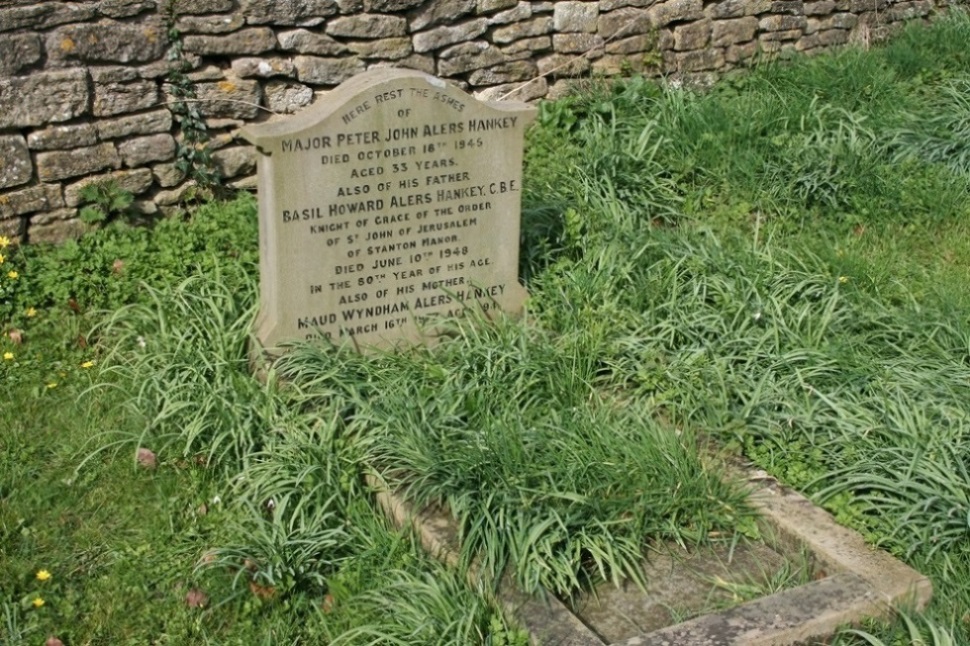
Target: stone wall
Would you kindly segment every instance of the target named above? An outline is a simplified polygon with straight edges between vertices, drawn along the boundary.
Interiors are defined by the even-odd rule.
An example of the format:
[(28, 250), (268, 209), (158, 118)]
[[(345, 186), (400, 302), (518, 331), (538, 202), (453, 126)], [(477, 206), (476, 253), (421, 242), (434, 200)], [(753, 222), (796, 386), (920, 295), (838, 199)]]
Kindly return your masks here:
[[(294, 113), (348, 77), (373, 66), (405, 66), (447, 78), (480, 98), (537, 99), (561, 94), (570, 79), (635, 72), (676, 75), (712, 74), (751, 60), (760, 52), (815, 51), (849, 42), (877, 40), (900, 21), (927, 16), (945, 0), (618, 0), (548, 2), (524, 0), (173, 0), (186, 61), (210, 132), (212, 159), (228, 186), (253, 187), (254, 155), (234, 134), (241, 125), (277, 113)], [(60, 240), (84, 230), (77, 217), (83, 184), (108, 178), (137, 196), (136, 208), (147, 214), (175, 209), (193, 185), (175, 165), (181, 134), (170, 107), (172, 87), (168, 84), (170, 39), (166, 24), (166, 0), (86, 0), (71, 1), (0, 0), (0, 235), (31, 242)]]

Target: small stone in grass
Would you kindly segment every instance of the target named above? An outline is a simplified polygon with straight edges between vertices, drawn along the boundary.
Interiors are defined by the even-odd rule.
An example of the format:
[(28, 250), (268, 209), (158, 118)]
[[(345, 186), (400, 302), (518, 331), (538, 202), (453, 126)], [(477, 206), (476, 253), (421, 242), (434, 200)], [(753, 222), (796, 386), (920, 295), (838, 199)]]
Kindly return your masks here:
[(205, 607), (208, 603), (208, 598), (206, 594), (197, 588), (192, 588), (186, 595), (185, 602), (191, 608), (200, 608)]
[(64, 643), (58, 638), (54, 636), (50, 636), (45, 642), (45, 646), (64, 646)]
[(136, 458), (138, 465), (147, 469), (154, 469), (157, 465), (157, 459), (155, 453), (149, 449), (141, 447), (137, 451)]
[(17, 329), (13, 329), (9, 331), (8, 335), (10, 339), (14, 344), (18, 345), (22, 343), (23, 339), (21, 331)]

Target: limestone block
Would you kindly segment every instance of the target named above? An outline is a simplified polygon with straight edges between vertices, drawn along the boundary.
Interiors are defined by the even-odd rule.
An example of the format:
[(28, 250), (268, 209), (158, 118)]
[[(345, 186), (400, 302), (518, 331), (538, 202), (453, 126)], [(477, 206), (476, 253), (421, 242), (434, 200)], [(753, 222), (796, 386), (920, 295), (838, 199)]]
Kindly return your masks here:
[(124, 23), (112, 20), (103, 20), (97, 23), (87, 23), (67, 25), (57, 28), (46, 36), (46, 48), (49, 58), (55, 62), (73, 59), (95, 63), (137, 63), (153, 61), (163, 57), (167, 46), (164, 26), (159, 18), (153, 16), (134, 23)]
[(624, 8), (600, 15), (597, 22), (597, 31), (601, 37), (608, 41), (623, 37), (649, 33), (653, 28), (652, 16), (649, 9), (631, 8)]
[(758, 42), (748, 42), (730, 46), (725, 51), (725, 60), (730, 63), (740, 63), (751, 59), (755, 57), (758, 51)]
[(653, 6), (649, 10), (651, 14), (653, 24), (657, 26), (664, 26), (673, 22), (678, 21), (697, 20), (701, 18), (703, 13), (703, 0), (667, 0), (667, 1)]
[(232, 59), (231, 68), (234, 75), (240, 78), (268, 78), (276, 76), (285, 76), (292, 77), (295, 73), (295, 67), (290, 59), (276, 57), (268, 58), (245, 57)]
[(137, 69), (129, 66), (119, 66), (98, 66), (89, 68), (89, 72), (94, 83), (119, 83), (134, 80), (138, 78)]
[(270, 27), (251, 27), (225, 35), (186, 35), (183, 40), (185, 50), (204, 56), (209, 55), (256, 55), (275, 49), (277, 42), (275, 34)]
[(32, 33), (18, 33), (16, 34), (0, 34), (0, 76), (12, 76), (36, 63), (41, 59), (42, 47), (40, 36)]
[(169, 134), (165, 133), (138, 137), (123, 141), (118, 144), (117, 148), (126, 166), (132, 168), (142, 166), (151, 162), (171, 161), (175, 158), (176, 152), (175, 139)]
[(200, 112), (206, 117), (221, 117), (241, 119), (252, 119), (258, 115), (261, 96), (261, 89), (258, 81), (234, 78), (228, 78), (222, 81), (198, 83), (196, 87), (197, 96), (200, 101)]
[(732, 18), (757, 15), (770, 11), (771, 0), (724, 0), (707, 7), (706, 12), (708, 16), (715, 19)]
[(827, 25), (829, 27), (839, 29), (853, 29), (859, 24), (859, 17), (850, 13), (837, 13), (832, 15)]
[(495, 86), (473, 93), (476, 98), (483, 101), (499, 100), (518, 101), (532, 101), (546, 96), (549, 88), (546, 78), (539, 77), (523, 83), (514, 83)]
[(522, 60), (504, 63), (487, 69), (475, 70), (469, 77), (469, 85), (474, 86), (485, 86), (526, 81), (534, 78), (537, 74), (537, 66), (533, 61)]
[(42, 125), (68, 120), (86, 113), (90, 97), (89, 93), (87, 73), (81, 69), (71, 69), (46, 72), (38, 72), (28, 76), (18, 77), (0, 78), (0, 128), (17, 128)]
[(490, 67), (506, 61), (506, 56), (496, 47), (486, 41), (479, 40), (459, 44), (442, 51), (439, 57), (438, 68), (438, 73), (442, 76), (448, 77), (465, 73), (474, 70)]
[[(140, 78), (152, 79), (156, 79), (167, 76), (173, 68), (173, 63), (165, 58), (151, 63), (137, 67), (135, 70)], [(187, 70), (195, 69), (201, 65), (202, 61), (201, 57), (196, 54), (185, 52), (184, 59)]]
[(607, 12), (626, 7), (635, 7), (640, 8), (652, 6), (659, 0), (602, 0), (598, 3), (598, 7), (601, 12)]
[(249, 174), (255, 172), (255, 153), (252, 146), (232, 146), (215, 152), (212, 156), (213, 162), (223, 178), (232, 178), (241, 175)]
[(586, 74), (591, 68), (591, 63), (589, 59), (584, 56), (553, 54), (540, 58), (537, 62), (539, 72), (542, 76), (565, 77), (574, 77)]
[(364, 8), (365, 12), (392, 12), (401, 11), (414, 8), (420, 6), (424, 0), (363, 0)]
[(103, 143), (93, 146), (77, 148), (69, 151), (61, 151), (39, 152), (36, 157), (36, 163), (39, 177), (41, 181), (54, 181), (91, 174), (108, 169), (118, 169), (121, 165), (121, 159), (115, 147), (109, 143)]
[(279, 32), (277, 36), (280, 48), (285, 51), (293, 51), (303, 54), (311, 54), (329, 56), (345, 53), (349, 51), (346, 46), (328, 35), (303, 29)]
[(30, 181), (33, 171), (30, 156), (25, 139), (19, 135), (0, 135), (0, 189), (22, 185)]
[(373, 59), (396, 60), (409, 56), (413, 51), (411, 39), (407, 37), (400, 37), (377, 40), (359, 41), (347, 43), (350, 50), (357, 56), (363, 59)]
[(363, 11), (363, 0), (336, 0), (340, 14), (344, 15), (349, 14), (359, 13)]
[(764, 32), (790, 31), (795, 30), (799, 31), (805, 28), (807, 24), (807, 19), (803, 16), (777, 15), (769, 15), (760, 19), (759, 24), (759, 29)]
[(95, 125), (98, 135), (101, 140), (118, 138), (132, 135), (157, 133), (170, 131), (173, 123), (172, 113), (167, 109), (160, 109), (155, 111), (120, 117), (113, 119), (104, 119), (97, 121)]
[(451, 23), (460, 17), (476, 11), (476, 0), (432, 0), (427, 3), (411, 18), (410, 29), (414, 32), (437, 25)]
[(154, 0), (102, 0), (98, 5), (98, 10), (102, 15), (113, 18), (125, 18), (137, 15), (144, 12), (157, 9), (157, 2)]
[(185, 173), (174, 163), (163, 163), (151, 166), (151, 171), (154, 181), (162, 187), (167, 188), (177, 185), (185, 179)]
[(395, 68), (403, 68), (421, 71), (432, 75), (436, 74), (435, 61), (433, 56), (413, 53), (408, 57), (394, 61), (376, 61), (368, 63), (368, 69), (375, 68), (384, 68), (388, 67)]
[(245, 26), (245, 18), (240, 14), (231, 14), (227, 15), (187, 16), (180, 16), (177, 21), (177, 27), (183, 35), (198, 34), (224, 34), (236, 31)]
[(510, 57), (514, 57), (522, 55), (527, 57), (533, 53), (549, 50), (552, 48), (552, 40), (550, 36), (546, 35), (518, 40), (508, 45), (501, 48), (502, 53)]
[(32, 150), (44, 150), (67, 149), (82, 146), (94, 145), (97, 141), (97, 131), (92, 123), (61, 126), (55, 125), (29, 133), (27, 137), (28, 147)]
[(366, 13), (352, 16), (343, 16), (326, 23), (326, 33), (334, 36), (358, 38), (370, 38), (374, 39), (401, 36), (407, 34), (407, 23), (404, 17)]
[(52, 3), (47, 3), (43, 5), (36, 5), (24, 7), (0, 8), (0, 31), (12, 31), (18, 29), (34, 29), (43, 27), (46, 17), (53, 13), (54, 8)]
[(9, 218), (36, 212), (60, 208), (64, 207), (64, 201), (62, 197), (60, 185), (54, 184), (39, 184), (26, 188), (0, 194), (0, 218)]
[(799, 39), (804, 33), (802, 30), (788, 30), (787, 31), (767, 32), (759, 35), (759, 42), (766, 43), (781, 41), (791, 41)]
[(521, 1), (514, 7), (495, 14), (488, 19), (488, 24), (494, 26), (507, 24), (521, 21), (532, 17), (533, 13), (531, 3), (525, 1)]
[(493, 41), (498, 44), (507, 44), (525, 38), (530, 38), (551, 33), (553, 30), (553, 18), (549, 16), (540, 16), (527, 21), (498, 28), (493, 32)]
[(313, 90), (308, 86), (292, 81), (273, 80), (265, 84), (264, 92), (266, 107), (276, 113), (292, 113), (310, 104), (313, 99)]
[(710, 43), (712, 34), (712, 26), (710, 20), (704, 19), (674, 27), (674, 49), (677, 51), (685, 51), (701, 49), (705, 47)]
[(489, 13), (513, 7), (517, 4), (518, 0), (477, 0), (477, 13), (482, 14)]
[(155, 81), (146, 80), (127, 83), (94, 83), (95, 94), (93, 104), (93, 114), (99, 117), (119, 115), (156, 107), (160, 102), (158, 85)]
[(672, 49), (674, 45), (674, 40), (672, 32), (668, 28), (651, 33), (637, 35), (607, 43), (605, 49), (608, 54), (631, 54), (645, 52), (657, 52)]
[(777, 14), (800, 15), (804, 15), (804, 4), (803, 0), (773, 0), (770, 7), (770, 11)]
[(739, 43), (751, 41), (753, 39), (758, 28), (758, 19), (752, 16), (746, 17), (714, 21), (713, 26), (711, 44), (717, 47), (722, 47)]
[(554, 29), (559, 32), (586, 32), (591, 33), (596, 31), (599, 12), (598, 2), (567, 1), (555, 3), (553, 18), (554, 22)]
[(172, 4), (176, 15), (217, 13), (229, 11), (233, 8), (233, 0), (166, 0)]
[(804, 2), (804, 13), (806, 16), (810, 16), (830, 15), (835, 9), (835, 2), (831, 0), (817, 0), (817, 1)]
[(824, 46), (834, 46), (846, 44), (849, 40), (850, 31), (842, 29), (832, 29), (818, 32), (817, 37), (819, 45)]
[(538, 0), (534, 0), (531, 2), (533, 14), (544, 13), (554, 13), (555, 2), (546, 1)]
[(139, 195), (149, 190), (153, 183), (153, 176), (151, 170), (144, 168), (139, 169), (125, 170), (90, 176), (64, 187), (64, 205), (71, 207), (80, 206), (84, 201), (82, 195), (82, 189), (86, 186), (93, 183), (113, 183), (120, 189), (135, 195)]
[(423, 53), (473, 39), (484, 33), (488, 27), (488, 21), (484, 18), (477, 18), (451, 26), (441, 26), (413, 35), (414, 50), (419, 53)]
[(239, 12), (246, 16), (247, 22), (251, 24), (296, 25), (320, 24), (322, 18), (339, 13), (339, 8), (335, 0), (239, 0)]
[(592, 56), (601, 55), (603, 54), (604, 41), (602, 37), (593, 33), (573, 32), (571, 33), (555, 34), (552, 36), (553, 48), (555, 52), (564, 54), (573, 53), (583, 54), (588, 53)]
[(187, 194), (196, 188), (194, 180), (180, 185), (170, 190), (160, 191), (154, 195), (154, 202), (160, 206), (170, 206), (182, 203)]
[(248, 191), (253, 191), (257, 189), (258, 183), (258, 179), (256, 175), (252, 175), (230, 181), (228, 185), (235, 190)]
[(682, 72), (696, 72), (710, 70), (715, 70), (723, 68), (725, 64), (725, 59), (723, 50), (716, 48), (705, 49), (676, 53), (675, 62), (677, 69)]
[(327, 58), (312, 56), (296, 56), (294, 60), (298, 79), (304, 83), (327, 85), (336, 85), (365, 69), (363, 62), (355, 58)]
[(90, 228), (76, 218), (77, 209), (65, 209), (48, 214), (52, 216), (51, 221), (38, 224), (31, 223), (27, 230), (28, 241), (33, 244), (42, 243), (57, 243), (69, 239), (77, 239), (84, 235)]

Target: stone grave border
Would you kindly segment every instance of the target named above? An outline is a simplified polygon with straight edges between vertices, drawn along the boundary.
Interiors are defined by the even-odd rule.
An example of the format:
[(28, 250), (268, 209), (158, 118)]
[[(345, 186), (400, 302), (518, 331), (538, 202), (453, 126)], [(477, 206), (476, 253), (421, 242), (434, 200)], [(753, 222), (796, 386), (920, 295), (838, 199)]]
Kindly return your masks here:
[[(752, 507), (760, 514), (759, 527), (764, 535), (776, 538), (782, 556), (788, 557), (802, 549), (808, 552), (822, 578), (714, 613), (705, 614), (685, 622), (610, 644), (609, 646), (669, 646), (699, 644), (711, 646), (777, 646), (797, 644), (833, 635), (842, 625), (859, 623), (864, 618), (888, 618), (896, 605), (922, 610), (932, 597), (932, 581), (886, 552), (870, 547), (859, 533), (838, 524), (829, 513), (762, 471), (746, 466), (728, 465), (726, 476), (747, 483)], [(518, 590), (507, 575), (500, 581), (496, 591), (497, 600), (529, 631), (532, 643), (565, 646), (608, 646), (604, 641), (552, 594), (540, 600)], [(451, 566), (458, 562), (457, 527), (450, 515), (438, 509), (417, 509), (372, 477), (369, 481), (381, 509), (396, 526), (413, 528), (426, 551)]]

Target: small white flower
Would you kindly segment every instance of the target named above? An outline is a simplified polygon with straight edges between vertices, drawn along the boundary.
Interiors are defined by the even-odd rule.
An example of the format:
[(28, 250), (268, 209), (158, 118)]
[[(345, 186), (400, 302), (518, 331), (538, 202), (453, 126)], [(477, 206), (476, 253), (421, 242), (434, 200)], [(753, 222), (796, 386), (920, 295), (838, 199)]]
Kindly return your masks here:
[(760, 320), (762, 316), (762, 312), (760, 311), (755, 311), (752, 316), (754, 320), (756, 322)]
[(211, 500), (211, 504), (215, 505), (221, 503), (221, 497), (218, 495), (214, 495)]
[(137, 345), (142, 349), (146, 348), (146, 342), (144, 338), (145, 337), (139, 336), (137, 338)]

